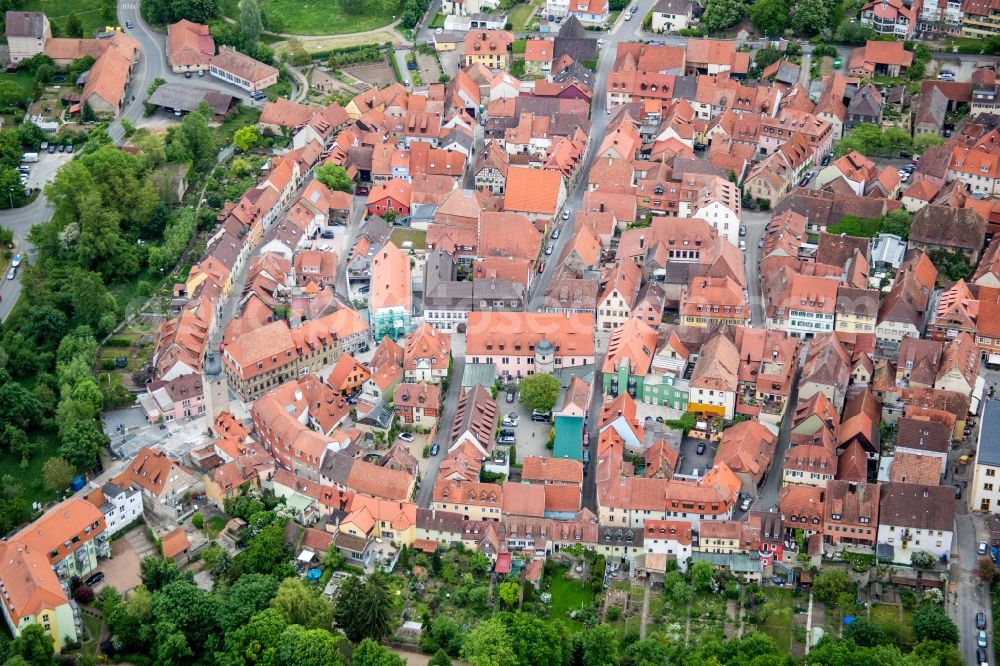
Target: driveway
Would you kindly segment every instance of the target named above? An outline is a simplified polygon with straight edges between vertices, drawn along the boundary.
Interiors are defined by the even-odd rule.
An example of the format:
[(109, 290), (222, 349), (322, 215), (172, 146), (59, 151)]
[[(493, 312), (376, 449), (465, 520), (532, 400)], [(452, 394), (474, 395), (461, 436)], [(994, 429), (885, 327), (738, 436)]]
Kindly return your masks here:
[(28, 187), (35, 188), (41, 188), (53, 180), (58, 169), (64, 164), (73, 158), (75, 154), (64, 153), (66, 152), (50, 154), (46, 152), (40, 153), (38, 162), (28, 165), (31, 169), (28, 180)]
[(97, 569), (105, 574), (105, 579), (95, 586), (95, 593), (107, 585), (113, 586), (123, 595), (141, 583), (140, 570), (141, 560), (148, 556), (156, 554), (154, 546), (146, 538), (144, 526), (139, 526), (112, 542), (112, 558), (103, 561)]

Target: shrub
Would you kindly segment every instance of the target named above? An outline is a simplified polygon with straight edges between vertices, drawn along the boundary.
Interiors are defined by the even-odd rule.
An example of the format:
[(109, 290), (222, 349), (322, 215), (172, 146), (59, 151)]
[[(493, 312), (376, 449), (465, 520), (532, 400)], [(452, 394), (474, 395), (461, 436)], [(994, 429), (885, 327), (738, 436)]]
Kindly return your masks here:
[(194, 527), (200, 530), (204, 527), (204, 516), (199, 512), (192, 515), (192, 523)]

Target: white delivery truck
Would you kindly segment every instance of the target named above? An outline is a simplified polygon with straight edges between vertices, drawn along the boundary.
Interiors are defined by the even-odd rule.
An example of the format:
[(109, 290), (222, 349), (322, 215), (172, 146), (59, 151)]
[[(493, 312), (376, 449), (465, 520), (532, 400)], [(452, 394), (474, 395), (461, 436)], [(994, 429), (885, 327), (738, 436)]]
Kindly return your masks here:
[(38, 162), (39, 157), (38, 153), (32, 152), (23, 153), (21, 161), (27, 163), (31, 163)]

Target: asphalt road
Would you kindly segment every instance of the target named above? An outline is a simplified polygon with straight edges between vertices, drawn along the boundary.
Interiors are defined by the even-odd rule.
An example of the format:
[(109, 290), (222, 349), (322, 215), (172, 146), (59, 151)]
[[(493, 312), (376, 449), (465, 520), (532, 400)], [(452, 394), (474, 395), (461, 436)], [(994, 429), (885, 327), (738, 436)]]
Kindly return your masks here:
[[(12, 231), (15, 239), (15, 251), (20, 253), (29, 263), (34, 257), (35, 248), (26, 240), (32, 225), (49, 220), (52, 214), (52, 209), (44, 195), (40, 194), (35, 201), (24, 207), (0, 211), (0, 225)], [(0, 281), (0, 322), (5, 320), (16, 303), (21, 293), (20, 270), (14, 280), (6, 280), (6, 265)]]
[(429, 508), (432, 500), (433, 490), (441, 463), (446, 456), (450, 445), (450, 430), (461, 392), (465, 361), (464, 354), (454, 354), (452, 372), (450, 377), (448, 390), (444, 400), (444, 406), (439, 418), (435, 438), (432, 443), (440, 447), (437, 455), (429, 458), (416, 495), (417, 505), (422, 508)]
[[(623, 20), (624, 12), (609, 32), (593, 33), (605, 42), (599, 54), (597, 73), (593, 89), (596, 93), (592, 100), (590, 140), (578, 180), (565, 202), (563, 210), (570, 209), (570, 219), (561, 223), (561, 235), (556, 241), (552, 257), (559, 257), (572, 236), (575, 219), (574, 213), (581, 209), (590, 171), (602, 139), (605, 135), (610, 116), (606, 112), (606, 97), (603, 93), (606, 89), (608, 74), (613, 65), (618, 43), (637, 40), (641, 33), (641, 19), (655, 4), (654, 0), (641, 0), (636, 18), (627, 22)], [(527, 310), (541, 311), (546, 286), (558, 270), (558, 261), (548, 260), (543, 273), (533, 284)]]
[(956, 528), (951, 565), (951, 577), (953, 594), (946, 600), (947, 609), (951, 617), (958, 627), (960, 634), (960, 643), (959, 648), (965, 664), (976, 664), (977, 632), (974, 616), (981, 610), (985, 612), (987, 617), (987, 635), (991, 643), (987, 649), (991, 655), (995, 647), (992, 643), (995, 637), (992, 630), (991, 601), (988, 588), (980, 583), (977, 574), (977, 544), (980, 539), (986, 539), (985, 530), (980, 516), (963, 512), (956, 515)]

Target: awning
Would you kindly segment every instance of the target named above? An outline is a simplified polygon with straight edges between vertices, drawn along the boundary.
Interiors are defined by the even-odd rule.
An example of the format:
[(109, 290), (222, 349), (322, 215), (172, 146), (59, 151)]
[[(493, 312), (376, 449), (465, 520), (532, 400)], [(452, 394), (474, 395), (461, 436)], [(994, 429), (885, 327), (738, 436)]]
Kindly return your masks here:
[(987, 363), (995, 365), (1000, 365), (1000, 354), (990, 354), (987, 359)]
[(301, 552), (297, 558), (298, 562), (308, 563), (312, 561), (315, 555), (311, 550), (306, 549)]

